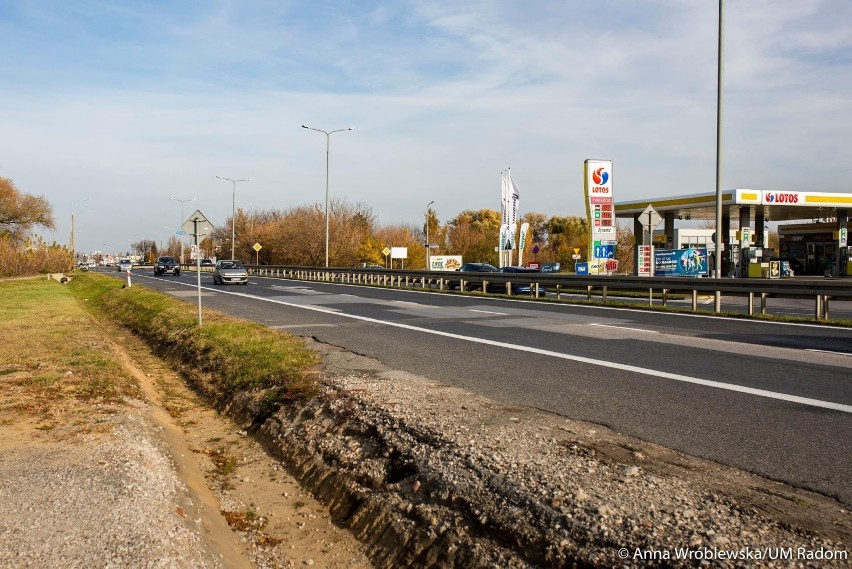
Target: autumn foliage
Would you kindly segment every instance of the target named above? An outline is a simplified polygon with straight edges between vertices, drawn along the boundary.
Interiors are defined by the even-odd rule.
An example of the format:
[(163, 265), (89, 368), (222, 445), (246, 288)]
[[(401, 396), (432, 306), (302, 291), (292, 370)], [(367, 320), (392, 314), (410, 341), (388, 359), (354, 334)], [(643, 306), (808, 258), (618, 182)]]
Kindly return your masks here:
[(37, 226), (48, 228), (54, 228), (53, 209), (44, 197), (25, 194), (19, 191), (11, 180), (0, 177), (0, 277), (21, 276), (52, 272), (63, 272), (72, 268), (72, 254), (64, 247), (46, 243), (42, 239), (30, 237), (30, 232)]

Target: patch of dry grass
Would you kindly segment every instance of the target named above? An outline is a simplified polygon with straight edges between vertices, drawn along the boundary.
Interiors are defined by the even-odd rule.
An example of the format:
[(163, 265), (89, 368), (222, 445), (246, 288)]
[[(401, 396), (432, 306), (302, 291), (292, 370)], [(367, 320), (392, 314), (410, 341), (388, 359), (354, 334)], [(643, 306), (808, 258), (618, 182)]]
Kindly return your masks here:
[(45, 279), (29, 279), (0, 282), (0, 394), (0, 419), (6, 425), (25, 419), (44, 423), (39, 430), (49, 431), (48, 424), (64, 423), (81, 414), (81, 406), (94, 413), (96, 404), (122, 402), (126, 396), (139, 397), (138, 386), (131, 376), (113, 359), (102, 330), (64, 285)]

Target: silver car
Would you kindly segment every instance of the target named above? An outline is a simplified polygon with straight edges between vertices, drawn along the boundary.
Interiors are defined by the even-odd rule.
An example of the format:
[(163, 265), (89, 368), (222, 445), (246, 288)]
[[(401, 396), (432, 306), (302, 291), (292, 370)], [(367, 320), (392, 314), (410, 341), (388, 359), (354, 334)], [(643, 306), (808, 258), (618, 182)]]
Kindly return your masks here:
[(118, 262), (117, 269), (118, 271), (123, 272), (132, 270), (133, 266), (131, 260), (126, 258), (122, 259)]
[(248, 285), (248, 275), (245, 267), (240, 260), (218, 260), (213, 270), (213, 281), (215, 285), (230, 283)]

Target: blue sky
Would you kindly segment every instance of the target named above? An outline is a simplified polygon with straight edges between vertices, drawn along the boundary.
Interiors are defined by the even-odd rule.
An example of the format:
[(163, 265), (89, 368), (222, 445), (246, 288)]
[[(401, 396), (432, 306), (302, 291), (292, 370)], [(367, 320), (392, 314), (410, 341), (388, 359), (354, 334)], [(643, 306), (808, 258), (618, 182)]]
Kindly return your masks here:
[[(0, 176), (12, 178), (20, 190), (47, 197), (54, 206), (58, 229), (46, 236), (67, 243), (71, 211), (75, 211), (77, 250), (116, 250), (142, 238), (164, 240), (178, 228), (181, 205), (167, 198), (197, 198), (185, 206), (186, 216), (196, 207), (220, 226), (231, 213), (232, 186), (214, 176), (254, 179), (237, 185), (237, 207), (276, 210), (325, 200), (325, 136), (299, 128), (302, 123), (322, 129), (355, 128), (331, 137), (331, 196), (369, 204), (381, 223), (421, 223), (429, 201), (444, 222), (464, 209), (499, 208), (500, 171), (510, 166), (521, 191), (521, 210), (553, 215), (583, 215), (582, 166), (584, 158), (613, 159), (616, 200), (715, 190), (716, 0), (679, 0), (350, 2), (250, 0), (214, 1), (0, 0)], [(852, 3), (847, 0), (727, 0), (726, 13), (723, 186), (785, 190), (850, 192), (852, 173)]]

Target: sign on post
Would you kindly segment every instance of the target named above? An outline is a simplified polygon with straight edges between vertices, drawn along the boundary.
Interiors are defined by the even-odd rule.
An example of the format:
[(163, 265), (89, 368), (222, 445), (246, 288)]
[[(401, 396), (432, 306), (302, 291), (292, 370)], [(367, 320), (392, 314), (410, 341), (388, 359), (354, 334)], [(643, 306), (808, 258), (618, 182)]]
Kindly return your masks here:
[[(199, 243), (208, 235), (213, 232), (213, 226), (200, 210), (196, 210), (182, 225), (182, 230), (187, 234), (193, 237), (194, 245), (197, 252)], [(196, 254), (196, 267), (198, 300), (198, 323), (200, 327), (202, 323), (201, 284), (200, 254)]]
[(654, 230), (659, 226), (663, 219), (653, 206), (649, 204), (642, 212), (639, 217), (640, 222), (645, 230), (651, 237), (651, 243), (653, 243), (653, 238), (652, 240)]

